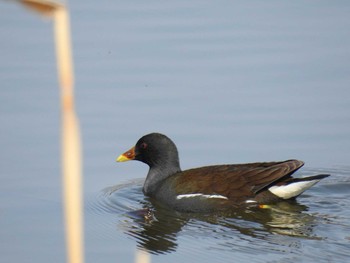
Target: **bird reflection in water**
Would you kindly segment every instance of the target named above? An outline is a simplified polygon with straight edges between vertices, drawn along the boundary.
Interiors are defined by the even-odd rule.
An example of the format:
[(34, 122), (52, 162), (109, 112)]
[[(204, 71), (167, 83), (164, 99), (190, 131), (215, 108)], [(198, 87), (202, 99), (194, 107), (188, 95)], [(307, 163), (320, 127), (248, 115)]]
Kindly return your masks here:
[[(320, 239), (313, 232), (313, 228), (315, 217), (307, 213), (308, 208), (294, 201), (288, 201), (266, 206), (256, 207), (248, 207), (232, 211), (228, 211), (212, 214), (181, 213), (176, 211), (172, 211), (163, 208), (154, 203), (149, 203), (145, 205), (143, 209), (132, 211), (127, 213), (128, 220), (124, 220), (123, 227), (125, 233), (136, 239), (140, 248), (148, 251), (154, 254), (161, 254), (173, 252), (177, 249), (178, 243), (177, 237), (184, 234), (195, 235), (203, 235), (200, 231), (205, 231), (205, 236), (210, 235), (214, 239), (221, 240), (219, 239), (227, 240), (227, 237), (241, 235), (248, 236), (254, 239), (268, 239), (270, 233), (275, 234), (293, 236), (310, 239)], [(195, 233), (183, 233), (189, 231), (195, 231)]]

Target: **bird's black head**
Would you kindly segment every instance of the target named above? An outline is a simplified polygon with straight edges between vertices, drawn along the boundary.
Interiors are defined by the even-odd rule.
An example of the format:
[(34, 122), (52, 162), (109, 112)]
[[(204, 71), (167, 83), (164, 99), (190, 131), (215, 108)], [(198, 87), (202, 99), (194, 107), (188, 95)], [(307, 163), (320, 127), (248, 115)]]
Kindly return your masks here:
[(147, 164), (152, 168), (154, 167), (157, 168), (176, 168), (180, 169), (178, 153), (177, 148), (173, 141), (166, 136), (162, 134), (158, 133), (151, 133), (144, 136), (137, 141), (136, 145), (129, 150), (118, 157), (117, 161), (137, 160)]

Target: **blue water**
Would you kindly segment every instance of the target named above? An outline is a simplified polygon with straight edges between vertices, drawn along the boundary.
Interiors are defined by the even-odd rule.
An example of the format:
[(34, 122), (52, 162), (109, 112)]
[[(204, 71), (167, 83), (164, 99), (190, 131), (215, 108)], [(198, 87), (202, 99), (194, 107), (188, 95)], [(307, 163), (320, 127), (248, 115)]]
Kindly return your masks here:
[[(115, 158), (134, 144), (139, 137), (153, 131), (165, 133), (178, 145), (182, 169), (211, 164), (281, 160), (295, 158), (306, 161), (305, 169), (298, 175), (321, 173), (333, 174), (299, 198), (299, 205), (307, 208), (291, 215), (290, 210), (277, 212), (277, 218), (287, 218), (299, 226), (303, 233), (290, 233), (293, 223), (282, 232), (269, 212), (263, 212), (260, 218), (220, 217), (214, 222), (177, 215), (177, 221), (186, 222), (181, 230), (170, 235), (173, 249), (160, 253), (150, 250), (152, 262), (192, 262), (200, 260), (206, 262), (248, 261), (267, 262), (319, 262), (326, 261), (346, 262), (350, 244), (349, 184), (350, 134), (350, 34), (350, 5), (346, 1), (292, 2), (198, 1), (146, 2), (70, 1), (75, 68), (77, 109), (82, 130), (84, 161), (85, 228), (86, 262), (133, 262), (136, 249), (143, 248), (140, 232), (145, 225), (129, 215), (130, 210), (140, 209), (146, 201), (140, 190), (147, 167), (140, 163), (116, 164)], [(60, 128), (59, 95), (55, 63), (52, 23), (48, 18), (40, 18), (12, 1), (0, 2), (0, 85), (0, 174), (2, 181), (0, 188), (0, 260), (4, 262), (30, 261), (35, 262), (63, 262), (65, 254), (61, 207)], [(108, 196), (104, 193), (109, 186), (117, 189)], [(129, 228), (135, 228), (135, 234), (130, 234)]]

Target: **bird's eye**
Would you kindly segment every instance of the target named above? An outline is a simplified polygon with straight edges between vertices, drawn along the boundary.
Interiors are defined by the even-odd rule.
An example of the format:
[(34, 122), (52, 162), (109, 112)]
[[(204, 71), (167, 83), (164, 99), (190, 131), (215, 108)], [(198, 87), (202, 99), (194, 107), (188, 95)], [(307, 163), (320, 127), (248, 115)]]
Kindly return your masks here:
[(140, 148), (142, 149), (146, 149), (147, 147), (147, 145), (144, 141), (142, 144), (141, 142)]

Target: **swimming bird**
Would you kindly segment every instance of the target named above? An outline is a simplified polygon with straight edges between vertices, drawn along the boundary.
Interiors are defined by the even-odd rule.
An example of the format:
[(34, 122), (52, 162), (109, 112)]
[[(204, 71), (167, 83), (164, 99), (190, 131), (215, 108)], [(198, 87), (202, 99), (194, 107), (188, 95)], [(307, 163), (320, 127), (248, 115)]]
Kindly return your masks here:
[(137, 160), (149, 165), (149, 170), (143, 188), (143, 193), (162, 205), (175, 210), (187, 212), (205, 212), (226, 210), (249, 205), (265, 205), (284, 200), (292, 200), (330, 174), (320, 174), (302, 178), (295, 178), (291, 175), (305, 164), (298, 160), (290, 160), (275, 162), (261, 162), (242, 164), (232, 164), (214, 165), (185, 170), (181, 170), (178, 151), (174, 142), (165, 135), (158, 133), (150, 133), (139, 139), (134, 147), (119, 156), (116, 161), (121, 162), (132, 160)]

